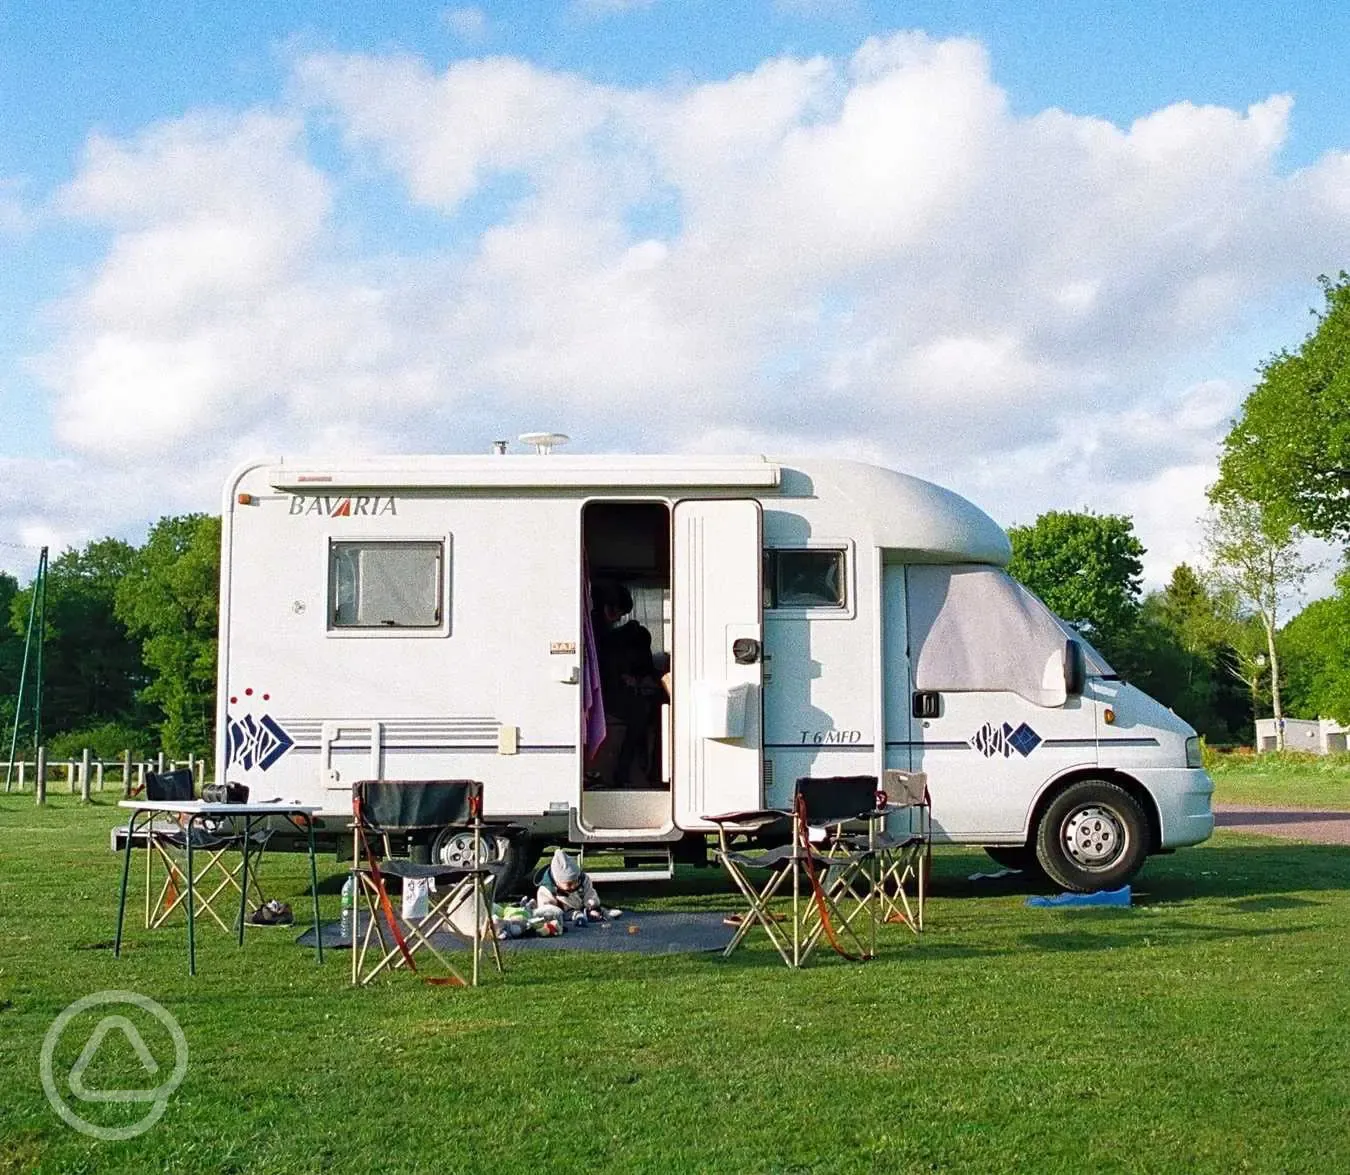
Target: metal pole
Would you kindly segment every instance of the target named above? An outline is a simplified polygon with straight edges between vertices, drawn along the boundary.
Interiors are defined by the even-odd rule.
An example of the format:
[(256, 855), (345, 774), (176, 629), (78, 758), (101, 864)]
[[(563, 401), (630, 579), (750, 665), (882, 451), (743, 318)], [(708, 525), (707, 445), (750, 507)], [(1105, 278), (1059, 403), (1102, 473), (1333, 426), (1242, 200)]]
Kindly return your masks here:
[(41, 726), (43, 683), (43, 666), (45, 639), (46, 590), (48, 563), (48, 549), (45, 545), (40, 552), (37, 593), (38, 607), (38, 639), (36, 653), (33, 742), (35, 747), (41, 743)]
[[(40, 554), (38, 569), (34, 582), (21, 669), (18, 695), (16, 700), (5, 788), (7, 794), (11, 788), (11, 778), (15, 762), (16, 750), (34, 628), (34, 621), (38, 611), (39, 597), (44, 591), (47, 554), (47, 547), (42, 547)], [(36, 666), (38, 704), (40, 707), (41, 683), (41, 642), (40, 638)], [(33, 746), (37, 746), (39, 735), (35, 728)], [(43, 614), (45, 628), (45, 599), (44, 595)]]

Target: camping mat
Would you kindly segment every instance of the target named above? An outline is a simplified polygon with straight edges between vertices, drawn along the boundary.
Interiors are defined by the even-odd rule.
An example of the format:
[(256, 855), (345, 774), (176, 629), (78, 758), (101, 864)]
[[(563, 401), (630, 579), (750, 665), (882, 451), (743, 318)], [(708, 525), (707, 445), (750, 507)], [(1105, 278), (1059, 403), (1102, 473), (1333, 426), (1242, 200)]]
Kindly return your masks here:
[[(533, 935), (500, 941), (500, 945), (509, 951), (521, 950), (619, 952), (650, 954), (654, 955), (723, 950), (734, 930), (724, 923), (725, 912), (665, 911), (625, 912), (619, 919), (572, 929), (560, 936), (548, 937)], [(350, 949), (350, 942), (342, 937), (340, 922), (323, 923), (323, 946), (329, 949)], [(466, 949), (465, 941), (443, 930), (431, 936), (432, 945), (448, 951)], [(313, 929), (308, 929), (296, 939), (298, 946), (314, 948)], [(382, 927), (387, 941), (391, 941), (387, 927)], [(363, 932), (366, 917), (363, 913), (360, 925)]]

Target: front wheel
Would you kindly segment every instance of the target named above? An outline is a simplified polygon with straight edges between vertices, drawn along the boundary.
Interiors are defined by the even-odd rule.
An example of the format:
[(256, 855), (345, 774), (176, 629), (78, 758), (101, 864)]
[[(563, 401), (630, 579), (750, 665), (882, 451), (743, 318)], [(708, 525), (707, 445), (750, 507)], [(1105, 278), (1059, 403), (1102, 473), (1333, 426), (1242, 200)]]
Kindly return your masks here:
[(1052, 881), (1069, 891), (1084, 892), (1116, 888), (1130, 880), (1142, 866), (1148, 851), (1148, 824), (1139, 802), (1119, 785), (1103, 780), (1083, 780), (1069, 786), (1052, 801), (1039, 822), (1034, 840), (1037, 862)]

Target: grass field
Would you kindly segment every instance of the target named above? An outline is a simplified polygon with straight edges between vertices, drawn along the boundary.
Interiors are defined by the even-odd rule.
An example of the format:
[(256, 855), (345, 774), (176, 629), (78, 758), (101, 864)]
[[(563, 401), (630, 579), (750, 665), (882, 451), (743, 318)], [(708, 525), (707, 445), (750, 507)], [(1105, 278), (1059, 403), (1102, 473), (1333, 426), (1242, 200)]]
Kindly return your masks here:
[(1213, 756), (1208, 764), (1216, 785), (1215, 802), (1220, 803), (1329, 810), (1350, 810), (1350, 755), (1317, 756), (1293, 753), (1279, 754), (1268, 753), (1259, 756), (1250, 754), (1225, 754)]
[[(1226, 835), (1148, 864), (1130, 910), (1033, 911), (1007, 883), (965, 880), (990, 863), (977, 851), (938, 852), (929, 932), (917, 946), (903, 929), (886, 930), (880, 960), (858, 967), (826, 955), (794, 975), (761, 945), (732, 958), (517, 954), (506, 976), (472, 992), (425, 986), (409, 975), (352, 992), (342, 953), (319, 967), (288, 930), (256, 931), (242, 952), (220, 931), (201, 930), (198, 978), (187, 977), (182, 926), (147, 932), (134, 919), (122, 960), (111, 957), (118, 863), (106, 847), (116, 808), (8, 797), (0, 807), (0, 1171), (28, 1171), (598, 1171), (1327, 1171), (1350, 1171), (1350, 850)], [(72, 999), (113, 987), (154, 997), (179, 1020), (191, 1053), (186, 1078), (156, 1126), (130, 1142), (96, 1142), (65, 1126), (50, 1109), (38, 1079), (38, 1057), (47, 1028)], [(693, 871), (658, 899), (649, 891), (615, 892), (618, 903), (729, 906), (717, 875)], [(148, 1084), (139, 1062), (120, 1036), (91, 1063), (85, 1082), (91, 1089)], [(278, 856), (266, 862), (269, 889), (302, 912), (306, 894), (302, 859)], [(144, 1106), (97, 1105), (83, 1111), (104, 1124), (139, 1117)], [(329, 860), (323, 890), (327, 916), (338, 916), (338, 872)], [(84, 1041), (63, 1037), (56, 1070), (67, 1073)]]

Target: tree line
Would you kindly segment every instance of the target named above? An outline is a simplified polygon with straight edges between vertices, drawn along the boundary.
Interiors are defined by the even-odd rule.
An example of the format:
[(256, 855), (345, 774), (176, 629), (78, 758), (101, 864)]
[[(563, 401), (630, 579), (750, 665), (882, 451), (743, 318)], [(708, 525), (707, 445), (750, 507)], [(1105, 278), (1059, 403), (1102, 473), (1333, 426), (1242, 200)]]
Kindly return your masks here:
[[(112, 758), (129, 749), (141, 756), (161, 749), (173, 758), (210, 754), (214, 741), (220, 528), (218, 517), (195, 514), (160, 519), (140, 548), (110, 537), (65, 552), (50, 562), (46, 584), (41, 738), (55, 757), (74, 755), (87, 746), (99, 757)], [(15, 717), (25, 644), (36, 583), (21, 588), (12, 575), (0, 573), (0, 624), (0, 720), (7, 736)], [(32, 664), (19, 723), (19, 749), (33, 746)]]
[[(1334, 594), (1289, 615), (1291, 604), (1312, 568), (1300, 555), (1307, 536), (1350, 542), (1350, 274), (1335, 279), (1321, 278), (1325, 303), (1302, 345), (1269, 358), (1224, 441), (1200, 560), (1176, 566), (1165, 588), (1145, 594), (1141, 589), (1143, 548), (1128, 516), (1054, 510), (1009, 531), (1014, 553), (1009, 570), (1097, 647), (1117, 672), (1172, 708), (1216, 744), (1249, 743), (1255, 716), (1328, 716), (1350, 724), (1350, 565), (1340, 570)], [(217, 517), (195, 514), (160, 519), (140, 548), (110, 537), (64, 552), (50, 564), (47, 583), (43, 739), (59, 758), (87, 746), (102, 757), (162, 750), (174, 757), (211, 754), (214, 738), (220, 527)], [(0, 572), (0, 718), (7, 733), (13, 720), (33, 589)], [(32, 711), (19, 714), (20, 746), (31, 735)]]

